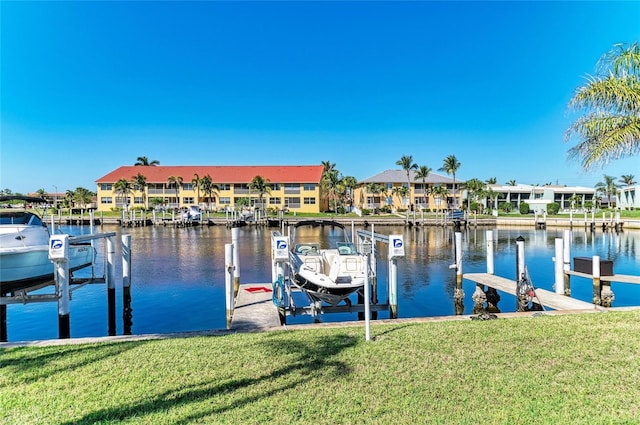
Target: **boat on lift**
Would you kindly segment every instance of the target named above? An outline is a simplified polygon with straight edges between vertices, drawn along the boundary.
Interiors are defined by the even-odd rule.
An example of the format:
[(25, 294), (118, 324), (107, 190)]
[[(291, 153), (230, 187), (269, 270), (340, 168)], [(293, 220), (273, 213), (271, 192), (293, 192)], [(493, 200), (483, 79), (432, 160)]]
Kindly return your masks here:
[[(329, 220), (304, 220), (296, 223), (293, 227), (291, 235), (291, 248), (289, 256), (292, 275), (292, 283), (315, 301), (321, 301), (335, 306), (343, 300), (349, 305), (348, 296), (364, 289), (368, 270), (367, 257), (357, 252), (356, 246), (349, 240), (348, 233), (343, 224)], [(333, 246), (324, 246), (318, 241), (296, 241), (300, 229), (306, 226), (330, 226), (343, 234), (334, 242), (329, 244)]]
[[(50, 232), (40, 215), (32, 208), (26, 208), (31, 204), (47, 203), (43, 198), (14, 195), (16, 196), (0, 196), (0, 202), (22, 201), (25, 208), (0, 208), (0, 295), (7, 294), (53, 280), (54, 265), (49, 258), (49, 252)], [(69, 245), (70, 264), (69, 268), (70, 272), (89, 266), (93, 263), (94, 255), (94, 250), (89, 243)]]

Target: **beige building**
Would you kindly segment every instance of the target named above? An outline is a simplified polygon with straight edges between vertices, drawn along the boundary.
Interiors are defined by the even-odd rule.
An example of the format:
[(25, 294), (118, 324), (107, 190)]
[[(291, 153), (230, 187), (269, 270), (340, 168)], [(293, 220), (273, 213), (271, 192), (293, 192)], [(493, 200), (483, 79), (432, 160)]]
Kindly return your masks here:
[(462, 205), (462, 192), (459, 188), (463, 182), (456, 179), (455, 184), (452, 178), (431, 172), (424, 181), (420, 178), (415, 180), (416, 173), (412, 170), (409, 171), (409, 182), (405, 170), (387, 170), (359, 182), (359, 188), (354, 191), (355, 207), (371, 210), (387, 206), (397, 210), (414, 208), (428, 210), (442, 210), (458, 208)]

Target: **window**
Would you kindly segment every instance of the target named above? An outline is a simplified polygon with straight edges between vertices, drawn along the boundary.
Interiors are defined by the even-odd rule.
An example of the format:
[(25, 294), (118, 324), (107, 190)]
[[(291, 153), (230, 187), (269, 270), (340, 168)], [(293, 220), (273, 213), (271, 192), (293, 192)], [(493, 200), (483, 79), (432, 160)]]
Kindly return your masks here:
[(113, 201), (112, 197), (101, 197), (101, 204), (112, 204), (113, 202)]
[(183, 185), (183, 189), (186, 190), (193, 190), (194, 188), (193, 183), (184, 183)]
[(286, 194), (299, 194), (300, 192), (300, 184), (294, 183), (285, 183), (285, 187), (284, 192)]
[(269, 204), (274, 205), (280, 205), (282, 201), (281, 198), (275, 197), (270, 197), (269, 200)]
[(230, 205), (231, 203), (231, 198), (229, 197), (220, 197), (219, 200), (219, 204), (226, 205)]
[(194, 198), (192, 197), (183, 197), (183, 203), (186, 204), (194, 204)]
[(312, 183), (305, 183), (303, 187), (303, 190), (306, 191), (314, 191), (316, 189), (316, 185)]
[(315, 205), (316, 203), (316, 198), (314, 197), (305, 197), (304, 200), (304, 204), (307, 205)]
[(248, 184), (243, 184), (234, 184), (234, 193), (237, 194), (249, 194), (249, 188)]
[(225, 191), (231, 190), (231, 185), (227, 183), (222, 183), (218, 185), (220, 191), (227, 190)]
[(143, 204), (144, 202), (142, 197), (134, 197), (134, 204)]
[(276, 191), (282, 190), (281, 189), (281, 184), (279, 183), (274, 183), (276, 184), (271, 184), (271, 190)]
[(290, 208), (300, 208), (300, 197), (285, 197), (285, 207)]
[(162, 184), (156, 184), (152, 183), (147, 185), (148, 192), (150, 195), (159, 194), (164, 194), (164, 185)]
[(103, 183), (100, 185), (100, 189), (106, 191), (111, 191), (113, 187), (114, 186), (110, 183)]

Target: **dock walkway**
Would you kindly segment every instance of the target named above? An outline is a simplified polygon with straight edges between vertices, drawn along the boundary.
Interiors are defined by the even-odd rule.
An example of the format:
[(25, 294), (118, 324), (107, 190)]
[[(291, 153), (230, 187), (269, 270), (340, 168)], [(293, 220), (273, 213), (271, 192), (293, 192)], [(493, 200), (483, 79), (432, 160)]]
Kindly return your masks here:
[[(608, 309), (583, 301), (572, 298), (539, 288), (535, 288), (535, 293), (538, 299), (539, 303), (546, 307), (556, 310), (595, 310), (604, 311)], [(493, 288), (510, 294), (516, 296), (516, 282), (505, 278), (485, 273), (469, 273), (463, 274), (463, 278), (470, 280), (478, 284), (489, 286)]]
[(277, 309), (272, 301), (272, 289), (270, 284), (260, 283), (250, 283), (248, 284), (241, 284), (238, 293), (237, 299), (232, 318), (231, 330), (253, 330), (257, 331), (277, 327), (281, 327)]

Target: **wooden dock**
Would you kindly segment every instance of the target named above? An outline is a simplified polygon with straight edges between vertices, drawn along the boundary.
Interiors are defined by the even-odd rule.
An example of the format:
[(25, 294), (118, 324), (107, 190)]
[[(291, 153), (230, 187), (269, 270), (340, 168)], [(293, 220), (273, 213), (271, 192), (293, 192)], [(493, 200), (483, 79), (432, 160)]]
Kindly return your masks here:
[(241, 284), (238, 292), (236, 304), (233, 313), (231, 326), (231, 330), (252, 330), (259, 331), (281, 326), (277, 309), (272, 301), (272, 288), (270, 284), (262, 283), (251, 283), (249, 284)]
[[(634, 284), (640, 284), (640, 276), (615, 274), (608, 276), (600, 276), (600, 281), (607, 282), (629, 283)], [(571, 270), (563, 272), (569, 275), (574, 276), (581, 277), (589, 279), (593, 279), (593, 275), (585, 273), (578, 272)]]
[[(539, 288), (535, 288), (535, 293), (537, 297), (537, 301), (544, 306), (556, 310), (595, 310), (604, 311), (608, 309), (583, 301), (572, 298)], [(470, 280), (478, 284), (489, 286), (493, 288), (510, 294), (516, 296), (516, 281), (486, 273), (469, 273), (463, 274), (463, 278)]]

